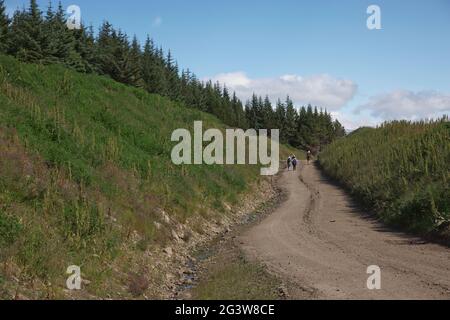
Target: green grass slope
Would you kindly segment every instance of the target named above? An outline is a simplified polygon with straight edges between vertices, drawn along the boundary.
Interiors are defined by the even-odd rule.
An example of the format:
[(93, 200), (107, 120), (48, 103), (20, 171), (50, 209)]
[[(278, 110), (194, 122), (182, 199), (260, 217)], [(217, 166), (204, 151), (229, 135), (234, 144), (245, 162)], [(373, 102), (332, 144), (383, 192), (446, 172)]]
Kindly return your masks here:
[(224, 203), (234, 205), (241, 194), (249, 190), (259, 178), (259, 168), (255, 166), (174, 166), (169, 157), (174, 144), (170, 140), (172, 130), (179, 128), (192, 129), (194, 120), (203, 120), (205, 127), (225, 128), (215, 117), (183, 106), (139, 89), (128, 87), (103, 77), (79, 74), (57, 66), (45, 66), (23, 64), (10, 57), (0, 55), (0, 296), (10, 297), (11, 289), (27, 287), (40, 298), (60, 297), (67, 276), (64, 271), (70, 264), (82, 266), (84, 276), (91, 282), (89, 286), (90, 294), (104, 297), (113, 290), (114, 282), (127, 281), (111, 275), (117, 270), (132, 271), (133, 262), (154, 246), (162, 247), (169, 239), (171, 232), (170, 220), (184, 223), (189, 220), (198, 220), (196, 232), (202, 233), (202, 223), (224, 213)]
[(423, 234), (449, 231), (450, 217), (450, 123), (445, 119), (437, 122), (398, 122), (388, 123), (376, 129), (364, 128), (328, 146), (320, 156), (320, 164), (328, 174), (347, 186), (359, 200), (375, 209), (382, 219), (386, 222)]

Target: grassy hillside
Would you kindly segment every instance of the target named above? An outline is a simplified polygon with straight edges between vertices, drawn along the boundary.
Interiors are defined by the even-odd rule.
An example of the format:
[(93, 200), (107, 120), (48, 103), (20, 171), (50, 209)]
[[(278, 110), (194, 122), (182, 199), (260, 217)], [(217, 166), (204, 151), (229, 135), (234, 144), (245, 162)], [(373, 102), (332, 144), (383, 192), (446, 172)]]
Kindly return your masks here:
[(183, 224), (190, 220), (196, 229), (180, 235), (188, 242), (189, 232), (203, 233), (202, 223), (225, 213), (224, 206), (236, 204), (240, 194), (250, 190), (259, 177), (259, 168), (254, 166), (174, 166), (169, 157), (174, 144), (170, 140), (172, 131), (177, 128), (192, 128), (194, 120), (203, 120), (205, 127), (225, 128), (215, 117), (183, 106), (156, 95), (151, 95), (142, 90), (123, 85), (103, 77), (79, 74), (57, 66), (46, 67), (20, 63), (13, 58), (0, 55), (0, 296), (11, 297), (11, 291), (17, 290), (43, 298), (59, 297), (67, 276), (65, 272), (69, 264), (82, 266), (84, 277), (90, 281), (89, 294), (103, 297), (126, 284), (130, 272), (138, 273), (150, 266), (140, 260), (143, 253), (166, 244), (173, 233), (174, 221)]
[(426, 123), (395, 122), (386, 124), (376, 129), (364, 128), (330, 145), (320, 156), (320, 163), (327, 173), (346, 185), (362, 202), (374, 208), (384, 221), (420, 233), (443, 231), (449, 227), (450, 219), (450, 123), (446, 120), (436, 122)]

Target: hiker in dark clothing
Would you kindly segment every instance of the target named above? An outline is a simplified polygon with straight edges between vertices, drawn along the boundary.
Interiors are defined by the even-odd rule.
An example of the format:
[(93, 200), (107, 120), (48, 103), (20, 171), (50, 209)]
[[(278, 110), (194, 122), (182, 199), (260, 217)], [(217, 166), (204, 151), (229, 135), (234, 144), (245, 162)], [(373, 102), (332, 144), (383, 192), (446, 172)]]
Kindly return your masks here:
[(297, 169), (298, 161), (294, 155), (292, 160), (293, 170), (296, 171)]
[(310, 150), (308, 150), (307, 155), (307, 163), (309, 166), (312, 156), (312, 154)]

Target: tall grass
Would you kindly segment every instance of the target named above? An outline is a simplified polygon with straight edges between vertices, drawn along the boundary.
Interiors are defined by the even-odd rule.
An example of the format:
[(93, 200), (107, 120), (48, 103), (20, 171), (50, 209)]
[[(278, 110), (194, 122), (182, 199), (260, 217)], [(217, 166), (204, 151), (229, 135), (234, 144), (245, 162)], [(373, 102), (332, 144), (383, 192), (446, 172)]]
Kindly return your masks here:
[(382, 219), (387, 222), (415, 232), (426, 233), (448, 228), (450, 219), (450, 123), (447, 117), (437, 121), (408, 122), (404, 121), (386, 123), (378, 128), (363, 128), (340, 140), (327, 147), (320, 157), (320, 164), (328, 174), (345, 184), (359, 200), (375, 209)]

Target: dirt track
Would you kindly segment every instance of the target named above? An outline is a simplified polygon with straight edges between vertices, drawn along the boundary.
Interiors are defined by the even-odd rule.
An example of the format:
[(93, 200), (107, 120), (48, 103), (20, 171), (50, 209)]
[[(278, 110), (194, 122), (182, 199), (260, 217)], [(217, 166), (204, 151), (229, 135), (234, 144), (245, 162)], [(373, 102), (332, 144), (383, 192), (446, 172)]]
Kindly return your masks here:
[[(439, 245), (427, 243), (423, 240), (390, 230), (357, 208), (343, 190), (327, 181), (316, 167), (303, 165), (299, 172), (285, 172), (279, 180), (281, 187), (286, 189), (287, 199), (273, 214), (241, 236), (242, 249), (250, 258), (257, 259), (267, 265), (270, 271), (281, 277), (286, 284), (291, 299), (450, 299), (450, 249)], [(368, 276), (367, 267), (371, 265), (378, 265), (381, 269), (381, 290), (368, 290), (366, 285)]]

